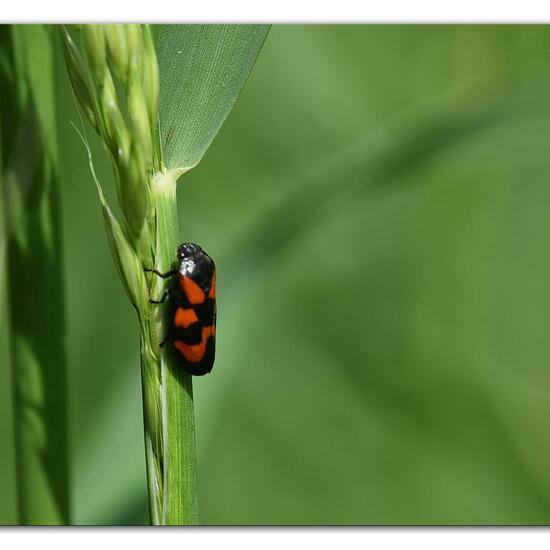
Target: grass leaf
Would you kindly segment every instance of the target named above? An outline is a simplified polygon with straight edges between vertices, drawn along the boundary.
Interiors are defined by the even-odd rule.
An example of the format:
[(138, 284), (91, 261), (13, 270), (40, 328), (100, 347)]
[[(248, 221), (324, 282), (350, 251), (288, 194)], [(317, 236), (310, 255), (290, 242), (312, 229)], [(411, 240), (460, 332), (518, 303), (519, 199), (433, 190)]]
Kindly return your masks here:
[(269, 29), (267, 25), (166, 25), (161, 28), (157, 47), (160, 76), (160, 118), (162, 143), (165, 163), (168, 168), (185, 170), (195, 166), (201, 159), (222, 125), (238, 96), (263, 45)]

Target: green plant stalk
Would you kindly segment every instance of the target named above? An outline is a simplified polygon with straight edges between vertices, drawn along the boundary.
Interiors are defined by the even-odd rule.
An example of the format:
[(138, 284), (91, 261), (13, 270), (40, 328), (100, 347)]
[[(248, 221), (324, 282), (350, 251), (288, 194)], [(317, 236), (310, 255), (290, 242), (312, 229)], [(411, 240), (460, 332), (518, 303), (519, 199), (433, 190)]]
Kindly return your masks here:
[(28, 525), (69, 524), (68, 444), (66, 418), (66, 367), (63, 269), (58, 161), (56, 143), (53, 42), (48, 28), (37, 26), (4, 26), (0, 31), (2, 58), (0, 113), (2, 140), (2, 186), (7, 234), (7, 285), (15, 422), (16, 480), (18, 499), (18, 523)]
[[(151, 305), (149, 315), (141, 317), (141, 336), (142, 380), (149, 505), (151, 522), (156, 525), (196, 525), (198, 520), (195, 428), (191, 377), (176, 364), (169, 345), (161, 349), (159, 345), (166, 333), (165, 306)], [(156, 268), (163, 273), (172, 268), (178, 241), (178, 226), (176, 192), (176, 171), (156, 175), (151, 186), (156, 215)], [(151, 278), (151, 295), (160, 296), (168, 283), (154, 274)]]

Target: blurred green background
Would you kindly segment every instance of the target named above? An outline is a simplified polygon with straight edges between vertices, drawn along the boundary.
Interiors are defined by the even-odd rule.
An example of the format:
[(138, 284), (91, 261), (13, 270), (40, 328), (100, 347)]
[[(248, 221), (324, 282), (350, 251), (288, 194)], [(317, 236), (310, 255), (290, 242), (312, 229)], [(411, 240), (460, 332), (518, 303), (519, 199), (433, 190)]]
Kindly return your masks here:
[[(239, 101), (200, 166), (179, 180), (181, 239), (199, 242), (217, 261), (219, 306), (217, 362), (212, 375), (195, 380), (201, 524), (510, 524), (550, 523), (550, 215), (550, 26), (274, 26)], [(71, 436), (74, 524), (146, 524), (147, 514), (137, 324), (114, 268), (84, 150), (69, 122), (78, 120), (62, 66), (59, 70), (59, 122), (63, 185), (64, 237), (66, 263)], [(2, 316), (0, 387), (0, 524), (16, 521), (11, 399), (5, 321)], [(99, 171), (107, 179), (107, 163)]]

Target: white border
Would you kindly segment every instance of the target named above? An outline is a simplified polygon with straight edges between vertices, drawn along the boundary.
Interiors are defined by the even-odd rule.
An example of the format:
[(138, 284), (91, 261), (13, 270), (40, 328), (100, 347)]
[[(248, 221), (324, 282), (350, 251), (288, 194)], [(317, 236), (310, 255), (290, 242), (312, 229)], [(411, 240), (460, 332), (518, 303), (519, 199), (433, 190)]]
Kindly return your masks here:
[(0, 22), (50, 23), (93, 22), (182, 22), (197, 23), (233, 22), (252, 23), (256, 22), (287, 23), (342, 23), (365, 22), (383, 23), (418, 22), (436, 23), (445, 22), (511, 23), (550, 22), (550, 3), (543, 0), (500, 1), (488, 0), (385, 0), (381, 1), (343, 0), (328, 2), (324, 0), (279, 0), (272, 3), (247, 0), (203, 0), (196, 2), (181, 0), (155, 0), (151, 2), (137, 2), (133, 0), (95, 0), (91, 2), (28, 0), (9, 1), (3, 0), (0, 12)]
[(526, 547), (530, 550), (547, 550), (550, 539), (549, 529), (469, 528), (321, 528), (116, 528), (8, 528), (0, 529), (0, 544), (5, 548), (13, 548), (51, 550), (90, 550), (120, 548), (136, 550), (161, 547), (200, 550), (206, 547), (218, 550), (261, 550), (300, 549), (331, 550), (342, 548), (349, 550), (390, 550), (394, 549), (421, 550), (465, 550), (496, 548), (504, 550)]

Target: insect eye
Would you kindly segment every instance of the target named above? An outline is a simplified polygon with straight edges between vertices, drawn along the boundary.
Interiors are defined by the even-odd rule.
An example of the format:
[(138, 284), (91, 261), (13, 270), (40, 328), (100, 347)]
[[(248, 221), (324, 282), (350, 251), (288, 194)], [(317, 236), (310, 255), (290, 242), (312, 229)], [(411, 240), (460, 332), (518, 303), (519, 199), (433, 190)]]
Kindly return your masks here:
[(197, 245), (193, 243), (182, 243), (178, 248), (178, 257), (181, 259), (191, 256), (201, 251), (201, 248)]

